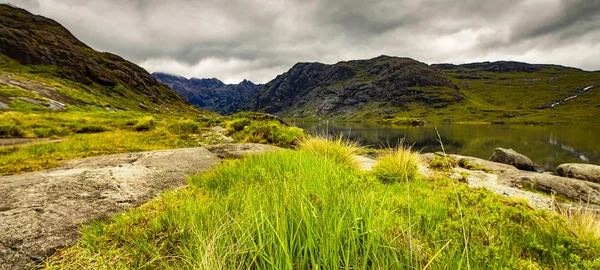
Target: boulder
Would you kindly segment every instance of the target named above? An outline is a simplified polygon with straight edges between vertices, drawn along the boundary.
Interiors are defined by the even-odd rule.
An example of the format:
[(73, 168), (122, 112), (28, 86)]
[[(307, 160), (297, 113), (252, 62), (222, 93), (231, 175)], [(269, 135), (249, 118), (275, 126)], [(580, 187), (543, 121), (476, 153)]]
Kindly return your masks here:
[(506, 164), (511, 165), (521, 170), (532, 171), (537, 171), (537, 166), (532, 160), (525, 156), (511, 149), (499, 148), (495, 148), (493, 154), (490, 158), (491, 161), (502, 163)]
[(557, 167), (557, 173), (561, 176), (570, 178), (574, 178), (583, 180), (598, 183), (600, 183), (600, 166), (591, 164), (568, 163), (562, 164)]
[(528, 187), (548, 193), (552, 193), (573, 200), (583, 201), (583, 202), (600, 205), (600, 184), (596, 183), (540, 173), (528, 172), (513, 170), (515, 171), (508, 171), (499, 175), (498, 181), (500, 184), (519, 188)]
[(511, 165), (491, 161), (474, 157), (452, 154), (444, 154), (440, 152), (434, 153), (425, 153), (420, 155), (424, 163), (429, 164), (434, 160), (436, 156), (443, 156), (445, 155), (453, 158), (457, 161), (462, 160), (460, 159), (465, 159), (469, 162), (479, 166), (487, 168), (491, 172), (501, 173), (512, 170), (517, 170), (517, 168)]

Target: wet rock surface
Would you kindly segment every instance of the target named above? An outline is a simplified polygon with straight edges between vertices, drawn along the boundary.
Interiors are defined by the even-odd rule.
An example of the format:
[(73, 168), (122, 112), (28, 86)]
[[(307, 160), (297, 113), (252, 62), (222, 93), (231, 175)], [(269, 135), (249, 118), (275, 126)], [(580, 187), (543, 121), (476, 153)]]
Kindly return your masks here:
[(600, 183), (600, 166), (591, 164), (569, 163), (565, 163), (567, 164), (562, 164), (557, 167), (557, 172), (560, 176), (588, 181), (598, 183)]
[(23, 269), (31, 267), (53, 253), (57, 249), (73, 242), (77, 239), (79, 226), (90, 221), (108, 218), (112, 215), (134, 207), (150, 200), (166, 189), (178, 188), (186, 184), (186, 175), (204, 172), (213, 168), (219, 163), (219, 157), (204, 148), (181, 149), (123, 154), (83, 159), (70, 162), (57, 169), (24, 174), (0, 177), (0, 244), (0, 269)]

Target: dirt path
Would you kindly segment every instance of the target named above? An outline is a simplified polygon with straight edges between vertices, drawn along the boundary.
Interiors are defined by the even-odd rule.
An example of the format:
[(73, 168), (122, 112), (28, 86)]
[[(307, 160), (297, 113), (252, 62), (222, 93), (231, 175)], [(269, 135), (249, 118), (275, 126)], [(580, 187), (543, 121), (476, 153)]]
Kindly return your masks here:
[(57, 143), (62, 141), (63, 140), (58, 140), (38, 139), (30, 139), (17, 138), (13, 139), (0, 139), (0, 146), (22, 145), (39, 142), (52, 143)]
[(83, 159), (65, 164), (63, 167), (51, 170), (0, 177), (0, 269), (24, 269), (42, 261), (45, 257), (52, 254), (56, 249), (74, 242), (78, 235), (77, 230), (82, 223), (104, 218), (142, 204), (167, 189), (180, 187), (186, 184), (186, 175), (203, 172), (213, 168), (221, 161), (217, 156), (204, 148), (182, 149), (123, 154)]

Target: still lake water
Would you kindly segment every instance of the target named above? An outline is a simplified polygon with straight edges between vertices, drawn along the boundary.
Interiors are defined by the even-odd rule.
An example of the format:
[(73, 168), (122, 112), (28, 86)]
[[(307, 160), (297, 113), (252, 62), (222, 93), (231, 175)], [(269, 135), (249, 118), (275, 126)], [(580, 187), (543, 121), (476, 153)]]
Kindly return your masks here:
[[(475, 124), (438, 124), (435, 125), (441, 136), (446, 152), (477, 157), (487, 159), (492, 155), (494, 148), (499, 147), (510, 148), (531, 158), (534, 162), (548, 170), (554, 171), (559, 164), (572, 162), (583, 163), (600, 164), (600, 127), (570, 126), (557, 125), (553, 126), (503, 125)], [(364, 146), (379, 148), (397, 145), (403, 137), (406, 144), (413, 145), (413, 149), (419, 150), (423, 153), (442, 151), (433, 125), (428, 125), (417, 127), (393, 127), (375, 124), (357, 123), (344, 123), (331, 122), (299, 122), (293, 123), (302, 128), (309, 134), (320, 134), (339, 135), (359, 142)]]

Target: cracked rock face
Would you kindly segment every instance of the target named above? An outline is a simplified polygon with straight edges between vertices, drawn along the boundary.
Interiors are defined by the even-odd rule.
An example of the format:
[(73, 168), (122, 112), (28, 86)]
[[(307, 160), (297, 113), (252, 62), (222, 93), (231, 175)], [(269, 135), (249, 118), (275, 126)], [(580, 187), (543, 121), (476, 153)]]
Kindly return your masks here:
[(185, 185), (187, 175), (204, 172), (215, 167), (219, 162), (219, 158), (204, 148), (181, 149), (114, 155), (79, 160), (68, 163), (61, 168), (52, 170), (0, 177), (0, 244), (0, 269), (22, 269), (34, 266), (57, 249), (73, 242), (78, 236), (77, 230), (81, 224), (87, 223), (93, 220), (104, 219), (116, 213), (122, 212), (148, 201), (166, 189), (176, 188)]

